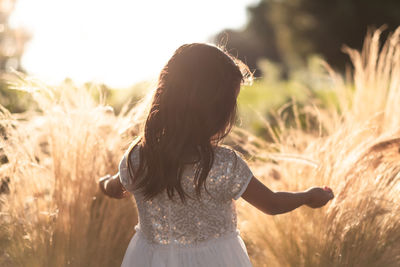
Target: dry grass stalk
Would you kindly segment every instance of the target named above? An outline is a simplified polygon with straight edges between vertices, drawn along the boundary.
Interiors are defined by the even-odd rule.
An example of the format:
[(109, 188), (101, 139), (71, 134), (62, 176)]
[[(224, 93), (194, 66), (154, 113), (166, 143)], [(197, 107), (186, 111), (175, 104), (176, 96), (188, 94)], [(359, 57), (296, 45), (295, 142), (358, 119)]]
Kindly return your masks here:
[[(309, 108), (310, 115), (320, 119), (320, 130), (305, 132), (299, 128), (286, 129), (283, 123), (278, 124), (281, 128), (274, 144), (268, 144), (241, 129), (236, 129), (227, 141), (252, 158), (253, 171), (269, 186), (275, 190), (303, 190), (310, 186), (328, 184), (335, 190), (336, 198), (331, 204), (319, 211), (302, 208), (289, 214), (272, 217), (263, 214), (242, 201), (238, 201), (239, 225), (255, 266), (398, 266), (400, 262), (400, 209), (400, 172), (399, 139), (400, 61), (399, 28), (380, 49), (379, 42), (380, 30), (368, 35), (362, 53), (347, 48), (355, 68), (353, 81), (345, 81), (330, 69), (342, 106), (340, 112)], [(33, 92), (43, 113), (29, 115), (25, 121), (1, 110), (1, 124), (7, 134), (1, 138), (1, 146), (10, 161), (1, 166), (1, 175), (11, 177), (10, 194), (1, 194), (0, 211), (0, 266), (118, 266), (131, 235), (137, 218), (129, 200), (113, 201), (99, 194), (96, 184), (96, 177), (115, 171), (122, 152), (141, 124), (144, 104), (117, 116), (109, 109), (93, 100), (90, 90), (77, 90), (72, 87), (52, 89), (25, 77), (15, 86)], [(262, 163), (275, 155), (276, 164), (267, 166)], [(311, 160), (317, 164), (305, 164), (303, 158)], [(267, 177), (270, 172), (275, 178)]]
[(318, 211), (302, 208), (292, 213), (273, 217), (266, 216), (244, 203), (240, 203), (241, 226), (254, 266), (398, 266), (400, 262), (400, 207), (400, 152), (399, 130), (400, 72), (400, 57), (400, 27), (388, 39), (381, 50), (379, 42), (380, 30), (371, 33), (367, 36), (362, 53), (347, 48), (355, 69), (353, 81), (345, 81), (338, 75), (331, 72), (340, 98), (352, 96), (349, 100), (343, 101), (341, 118), (334, 114), (327, 120), (320, 123), (336, 126), (325, 128), (329, 130), (325, 135), (306, 136), (306, 147), (298, 130), (286, 129), (284, 136), (296, 136), (296, 138), (280, 138), (281, 149), (313, 159), (319, 163), (317, 168), (291, 162), (279, 162), (279, 169), (285, 183), (277, 183), (269, 178), (264, 179), (265, 183), (278, 190), (290, 190), (305, 189), (310, 186), (329, 184), (336, 194), (335, 200), (326, 207)]

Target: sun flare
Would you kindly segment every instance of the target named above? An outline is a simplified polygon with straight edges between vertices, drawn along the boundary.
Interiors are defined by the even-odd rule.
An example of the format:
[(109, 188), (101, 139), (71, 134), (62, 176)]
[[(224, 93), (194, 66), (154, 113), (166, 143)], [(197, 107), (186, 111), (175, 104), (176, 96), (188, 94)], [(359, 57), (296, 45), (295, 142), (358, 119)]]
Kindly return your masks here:
[(18, 0), (11, 21), (12, 25), (25, 27), (32, 35), (32, 39), (28, 44), (22, 60), (23, 67), (30, 73), (46, 81), (53, 82), (58, 82), (68, 77), (79, 83), (89, 81), (105, 83), (114, 87), (127, 87), (141, 80), (155, 77), (163, 65), (177, 47), (184, 43), (193, 42), (207, 42), (212, 35), (226, 28), (239, 28), (244, 26), (246, 21), (246, 11), (244, 7), (257, 2), (253, 0), (230, 1), (226, 0), (216, 1), (209, 0), (203, 1), (182, 1), (178, 0), (164, 1), (84, 0), (86, 1), (72, 0), (55, 1), (49, 0)]

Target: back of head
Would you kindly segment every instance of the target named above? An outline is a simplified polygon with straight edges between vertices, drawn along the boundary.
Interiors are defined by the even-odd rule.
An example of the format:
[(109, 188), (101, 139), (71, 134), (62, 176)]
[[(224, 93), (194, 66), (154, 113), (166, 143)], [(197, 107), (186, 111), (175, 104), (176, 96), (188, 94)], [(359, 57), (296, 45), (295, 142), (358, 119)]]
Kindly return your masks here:
[(246, 66), (215, 46), (199, 43), (181, 45), (161, 71), (151, 107), (146, 122), (141, 142), (141, 164), (134, 177), (145, 176), (140, 181), (137, 188), (142, 188), (145, 196), (150, 199), (165, 189), (171, 199), (176, 189), (182, 201), (186, 197), (180, 182), (182, 169), (185, 159), (193, 158), (201, 162), (196, 173), (196, 190), (199, 196), (201, 187), (204, 183), (213, 162), (213, 151), (212, 147), (228, 134), (235, 120), (236, 110), (236, 99), (244, 76), (241, 71), (248, 70)]

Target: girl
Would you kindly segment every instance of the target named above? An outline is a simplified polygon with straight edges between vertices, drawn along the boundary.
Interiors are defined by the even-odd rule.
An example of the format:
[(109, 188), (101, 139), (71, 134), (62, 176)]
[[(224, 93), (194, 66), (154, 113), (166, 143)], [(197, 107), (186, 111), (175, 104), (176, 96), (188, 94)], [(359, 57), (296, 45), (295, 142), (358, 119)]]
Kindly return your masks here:
[(160, 73), (156, 92), (140, 138), (134, 141), (121, 160), (118, 173), (113, 176), (108, 175), (100, 179), (99, 186), (106, 195), (116, 198), (126, 197), (129, 191), (134, 195), (138, 209), (139, 221), (134, 235), (126, 251), (122, 266), (158, 267), (201, 266), (251, 266), (245, 245), (239, 234), (234, 201), (241, 197), (265, 213), (273, 215), (288, 212), (302, 205), (317, 208), (324, 206), (334, 196), (331, 191), (316, 187), (303, 192), (273, 192), (255, 178), (246, 163), (234, 150), (217, 145), (228, 134), (235, 120), (236, 102), (242, 81), (246, 78), (247, 66), (232, 57), (215, 46), (197, 43), (180, 46)]

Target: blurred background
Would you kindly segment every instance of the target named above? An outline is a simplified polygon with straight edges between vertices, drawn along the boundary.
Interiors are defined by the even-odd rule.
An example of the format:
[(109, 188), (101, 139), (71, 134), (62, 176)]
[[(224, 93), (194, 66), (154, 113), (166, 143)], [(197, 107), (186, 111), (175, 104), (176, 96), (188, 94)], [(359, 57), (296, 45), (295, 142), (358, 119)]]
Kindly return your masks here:
[(290, 213), (273, 217), (265, 215), (241, 200), (237, 201), (238, 225), (254, 266), (275, 266), (312, 267), (329, 266), (400, 267), (400, 116), (400, 0), (236, 0), (170, 1), (78, 0), (0, 0), (0, 266), (119, 266), (138, 220), (132, 199), (114, 200), (103, 195), (98, 189), (97, 179), (108, 173), (115, 173), (124, 151), (139, 132), (143, 116), (141, 100), (154, 86), (159, 72), (176, 48), (185, 43), (206, 42), (225, 46), (228, 51), (249, 65), (255, 76), (254, 82), (242, 86), (238, 101), (240, 119), (224, 142), (242, 153), (246, 158), (254, 174), (275, 191), (300, 191), (315, 185), (329, 185), (335, 193), (335, 199), (321, 210), (313, 211), (304, 207)]
[[(159, 1), (87, 0), (83, 1), (73, 0), (0, 0), (0, 70), (3, 77), (12, 69), (28, 73), (50, 84), (58, 84), (66, 81), (78, 84), (100, 83), (106, 90), (110, 90), (109, 103), (118, 109), (127, 96), (132, 96), (155, 80), (159, 71), (177, 47), (184, 43), (195, 42), (207, 42), (226, 46), (231, 53), (247, 63), (256, 76), (283, 81), (298, 78), (305, 69), (309, 68), (315, 58), (322, 58), (337, 70), (345, 73), (347, 57), (342, 51), (342, 46), (346, 45), (360, 50), (368, 28), (386, 26), (390, 33), (400, 22), (400, 2), (395, 0), (378, 1), (374, 0), (340, 0), (334, 1), (300, 0), (287, 1), (283, 0), (191, 1)], [(25, 111), (30, 100), (23, 93), (9, 90), (3, 81), (0, 88), (0, 103), (12, 112)], [(302, 77), (302, 83), (309, 87), (309, 77)], [(132, 89), (119, 92), (120, 97), (114, 95), (115, 89)], [(286, 100), (280, 95), (271, 97)]]

